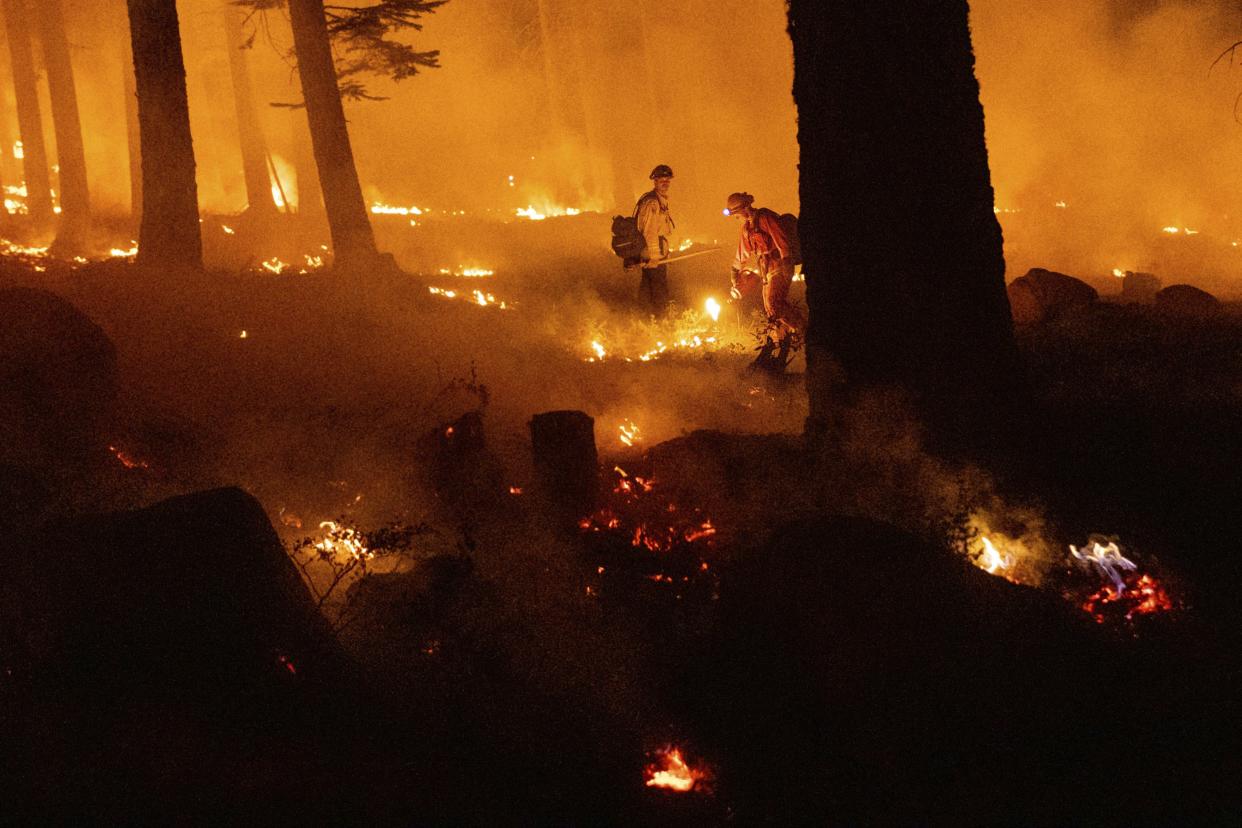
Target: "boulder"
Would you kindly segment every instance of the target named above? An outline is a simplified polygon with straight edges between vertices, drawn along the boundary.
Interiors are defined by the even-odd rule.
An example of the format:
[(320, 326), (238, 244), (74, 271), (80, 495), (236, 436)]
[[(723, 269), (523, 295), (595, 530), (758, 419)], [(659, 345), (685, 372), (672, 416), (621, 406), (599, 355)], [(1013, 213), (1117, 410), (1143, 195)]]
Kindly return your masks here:
[(1034, 268), (1009, 284), (1007, 289), (1014, 322), (1020, 324), (1032, 324), (1052, 318), (1071, 309), (1090, 305), (1098, 301), (1098, 292), (1080, 279), (1060, 273), (1040, 268)]
[(1154, 295), (1155, 306), (1161, 311), (1175, 316), (1203, 318), (1216, 316), (1223, 312), (1223, 306), (1219, 299), (1204, 290), (1185, 284), (1169, 285)]
[(115, 347), (103, 330), (66, 300), (50, 292), (28, 288), (0, 289), (0, 430), (1, 460), (8, 459), (28, 465), (45, 461), (48, 457), (78, 452), (100, 441), (100, 430), (116, 398), (118, 387)]
[(1126, 271), (1122, 281), (1122, 294), (1125, 299), (1138, 302), (1151, 302), (1162, 287), (1162, 282), (1154, 273)]
[(320, 740), (339, 737), (344, 720), (362, 727), (356, 679), (259, 503), (241, 490), (229, 488), (177, 497), (141, 510), (61, 521), (43, 530), (27, 547), (9, 551), (9, 591), (2, 593), (8, 646), (29, 689), (17, 701), (28, 732), (14, 749), (30, 776), (23, 780), (29, 808), (66, 818), (91, 813), (120, 821), (163, 821), (172, 814), (211, 814), (215, 808), (244, 810), (289, 796), (306, 808), (334, 755)]
[[(739, 823), (761, 815), (773, 822), (981, 823), (1090, 821), (1118, 815), (1127, 806), (1091, 782), (1108, 768), (1127, 767), (1127, 783), (1144, 780), (1144, 809), (1158, 801), (1170, 817), (1199, 794), (1181, 793), (1173, 777), (1179, 762), (1191, 761), (1201, 740), (1214, 738), (1215, 722), (1173, 712), (1194, 707), (1200, 689), (1179, 678), (1177, 661), (1152, 666), (1149, 651), (1126, 652), (1058, 591), (1015, 585), (975, 568), (959, 557), (890, 526), (857, 518), (818, 518), (781, 526), (767, 543), (727, 570), (721, 585), (719, 624), (710, 656), (684, 679), (688, 704), (706, 719), (702, 730), (722, 734), (721, 754), (731, 757), (726, 780)], [(1127, 729), (1127, 743), (1098, 736), (1123, 731), (1137, 709), (1156, 704), (1165, 718), (1148, 734)], [(1144, 663), (1162, 686), (1120, 679)], [(1177, 751), (1161, 746), (1166, 734), (1179, 734)]]

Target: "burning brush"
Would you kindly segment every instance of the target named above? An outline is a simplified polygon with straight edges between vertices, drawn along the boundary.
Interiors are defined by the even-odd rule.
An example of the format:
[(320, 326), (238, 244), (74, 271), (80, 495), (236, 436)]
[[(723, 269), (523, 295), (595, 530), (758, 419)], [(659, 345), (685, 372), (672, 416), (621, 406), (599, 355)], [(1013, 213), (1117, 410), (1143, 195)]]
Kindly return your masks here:
[(673, 746), (667, 746), (655, 752), (656, 761), (646, 766), (645, 773), (645, 786), (678, 793), (684, 793), (694, 791), (705, 793), (710, 792), (707, 784), (710, 779), (710, 773), (702, 768), (691, 767), (683, 757), (681, 749)]

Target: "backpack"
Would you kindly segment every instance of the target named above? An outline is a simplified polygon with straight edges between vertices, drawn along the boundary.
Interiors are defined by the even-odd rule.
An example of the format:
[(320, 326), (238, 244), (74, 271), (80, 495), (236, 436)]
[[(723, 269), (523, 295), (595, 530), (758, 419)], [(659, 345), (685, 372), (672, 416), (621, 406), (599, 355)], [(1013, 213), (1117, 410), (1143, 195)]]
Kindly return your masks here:
[(793, 265), (802, 265), (802, 260), (800, 242), (798, 231), (798, 217), (791, 213), (786, 213), (779, 216), (779, 223), (789, 243), (791, 260)]
[(636, 216), (627, 217), (618, 215), (614, 217), (612, 224), (612, 231), (611, 247), (615, 254), (623, 259), (639, 259), (646, 246), (646, 241), (638, 228)]

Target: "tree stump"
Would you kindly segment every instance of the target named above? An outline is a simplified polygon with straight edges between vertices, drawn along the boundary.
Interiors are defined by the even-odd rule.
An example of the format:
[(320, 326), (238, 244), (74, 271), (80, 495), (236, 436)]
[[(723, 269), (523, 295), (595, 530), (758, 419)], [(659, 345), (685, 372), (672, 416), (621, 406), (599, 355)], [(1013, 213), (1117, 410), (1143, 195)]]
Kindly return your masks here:
[(598, 457), (595, 443), (593, 418), (580, 411), (553, 411), (535, 415), (530, 422), (536, 487), (553, 509), (567, 517), (578, 518), (589, 514), (596, 506), (599, 484)]

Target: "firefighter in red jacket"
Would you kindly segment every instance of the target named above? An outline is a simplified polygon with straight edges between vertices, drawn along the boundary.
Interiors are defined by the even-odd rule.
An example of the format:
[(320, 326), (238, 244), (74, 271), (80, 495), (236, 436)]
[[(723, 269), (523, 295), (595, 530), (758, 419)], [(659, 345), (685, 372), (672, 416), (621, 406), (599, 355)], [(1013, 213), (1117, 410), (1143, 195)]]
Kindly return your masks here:
[(806, 317), (802, 310), (789, 301), (789, 291), (794, 275), (796, 240), (788, 238), (779, 214), (767, 208), (755, 208), (753, 195), (738, 192), (728, 196), (725, 213), (739, 219), (742, 223), (737, 254), (732, 268), (731, 293), (734, 299), (739, 299), (757, 283), (761, 284), (763, 304), (776, 341), (787, 351), (791, 338), (805, 336)]

